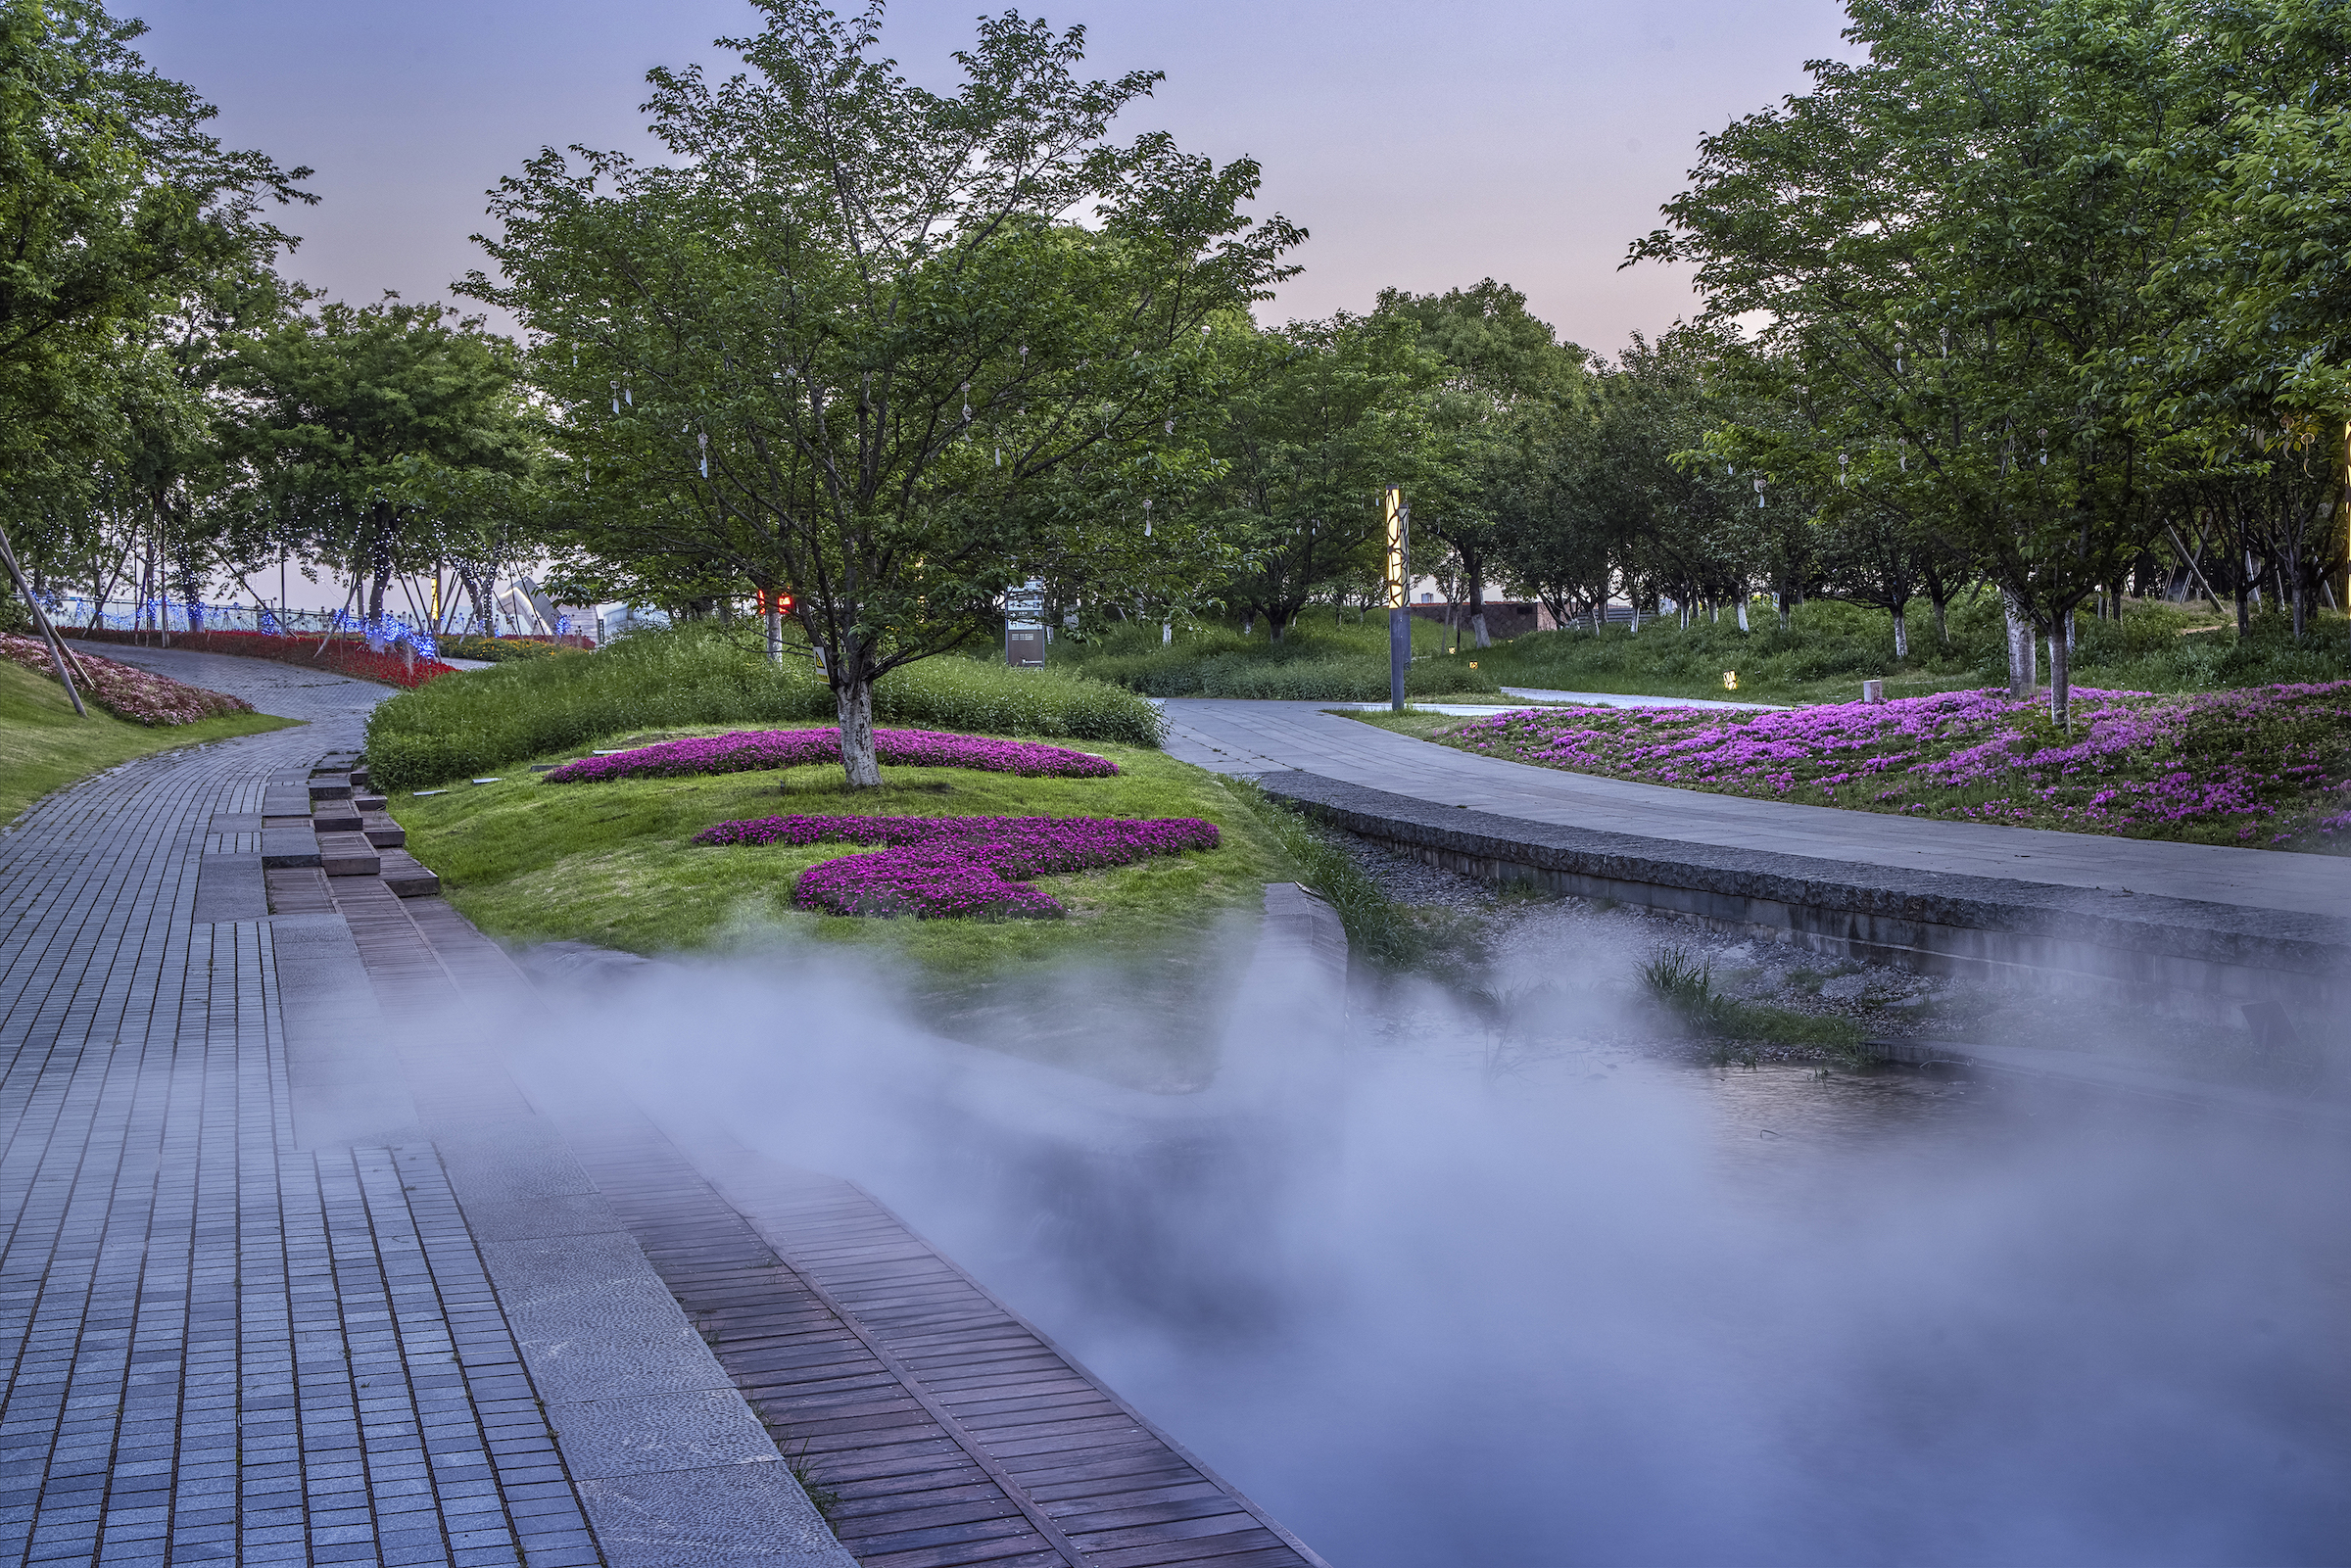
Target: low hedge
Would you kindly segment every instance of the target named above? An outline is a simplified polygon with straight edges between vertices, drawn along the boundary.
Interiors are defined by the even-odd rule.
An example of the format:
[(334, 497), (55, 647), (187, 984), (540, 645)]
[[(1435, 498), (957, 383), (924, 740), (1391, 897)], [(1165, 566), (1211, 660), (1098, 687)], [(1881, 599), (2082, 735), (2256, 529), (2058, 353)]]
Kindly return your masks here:
[[(804, 658), (770, 666), (751, 643), (715, 627), (639, 632), (592, 654), (512, 662), (444, 680), (378, 705), (368, 721), (366, 751), (372, 778), (380, 787), (408, 790), (640, 730), (833, 719), (835, 700)], [(1161, 717), (1146, 699), (1105, 683), (1047, 670), (1017, 671), (972, 659), (941, 656), (893, 671), (875, 688), (876, 721), (912, 727), (1111, 741), (1142, 746), (1159, 744)]]
[(338, 634), (321, 641), (304, 637), (241, 631), (176, 632), (166, 634), (105, 629), (60, 628), (69, 640), (145, 645), (168, 645), (172, 649), (256, 658), (318, 668), (342, 675), (410, 689), (458, 672), (452, 665), (391, 649), (370, 651), (362, 639)]

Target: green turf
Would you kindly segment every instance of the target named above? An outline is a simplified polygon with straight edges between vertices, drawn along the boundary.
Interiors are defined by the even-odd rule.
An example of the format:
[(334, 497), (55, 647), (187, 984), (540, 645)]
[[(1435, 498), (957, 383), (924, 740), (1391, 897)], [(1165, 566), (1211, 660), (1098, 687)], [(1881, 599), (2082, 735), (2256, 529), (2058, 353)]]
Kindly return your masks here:
[[(1141, 747), (1086, 742), (1122, 768), (1117, 779), (1033, 779), (963, 770), (886, 767), (881, 789), (850, 792), (838, 765), (693, 778), (549, 785), (516, 765), (495, 785), (457, 784), (442, 795), (396, 794), (389, 803), (416, 857), (441, 876), (448, 898), (483, 930), (514, 944), (566, 939), (644, 954), (793, 952), (815, 943), (907, 969), (906, 996), (929, 1021), (968, 1038), (1098, 1069), (1100, 1037), (1146, 1045), (1114, 1073), (1158, 1086), (1190, 1086), (1208, 1069), (1200, 1053), (1228, 995), (1268, 881), (1291, 876), (1277, 842), (1219, 777)], [(792, 909), (789, 895), (799, 872), (847, 846), (694, 847), (692, 835), (716, 821), (786, 814), (1197, 817), (1220, 826), (1220, 848), (1035, 880), (1071, 912), (1061, 921), (867, 920), (822, 916)], [(1035, 998), (1068, 992), (1081, 975), (1092, 997), (1040, 1009)], [(635, 733), (604, 743), (640, 743), (703, 729)]]
[(93, 708), (89, 719), (76, 717), (64, 690), (56, 682), (11, 663), (0, 662), (0, 825), (12, 821), (42, 795), (90, 775), (135, 757), (186, 745), (284, 728), (299, 721), (259, 714), (232, 715), (181, 726), (147, 727), (120, 720)]

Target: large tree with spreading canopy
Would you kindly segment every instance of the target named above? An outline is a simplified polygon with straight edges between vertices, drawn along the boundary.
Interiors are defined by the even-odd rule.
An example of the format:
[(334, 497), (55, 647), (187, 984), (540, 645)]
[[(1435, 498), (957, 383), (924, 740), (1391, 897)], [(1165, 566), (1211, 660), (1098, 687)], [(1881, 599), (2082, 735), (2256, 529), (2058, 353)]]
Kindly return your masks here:
[(484, 241), (504, 279), (474, 274), (467, 291), (515, 313), (534, 338), (533, 373), (559, 411), (558, 436), (587, 494), (579, 535), (600, 554), (695, 557), (744, 588), (786, 591), (835, 694), (849, 784), (880, 783), (871, 736), (872, 683), (891, 669), (988, 634), (1005, 586), (1082, 558), (1091, 581), (1122, 559), (1139, 580), (1182, 557), (1185, 540), (1143, 537), (1142, 498), (1184, 493), (1206, 460), (1197, 444), (1202, 409), (1223, 392), (1228, 360), (1207, 342), (1212, 324), (1263, 298), (1298, 229), (1241, 215), (1260, 179), (1250, 160), (1216, 166), (1153, 132), (1120, 143), (1108, 126), (1159, 78), (1137, 71), (1113, 82), (1080, 80), (1083, 38), (1009, 13), (984, 21), (950, 94), (913, 85), (880, 52), (881, 8), (846, 21), (807, 0), (758, 0), (767, 24), (755, 36), (725, 40), (749, 70), (719, 82), (695, 70), (653, 71), (648, 116), (675, 162), (644, 165), (614, 153), (546, 151), (494, 194), (501, 233)]

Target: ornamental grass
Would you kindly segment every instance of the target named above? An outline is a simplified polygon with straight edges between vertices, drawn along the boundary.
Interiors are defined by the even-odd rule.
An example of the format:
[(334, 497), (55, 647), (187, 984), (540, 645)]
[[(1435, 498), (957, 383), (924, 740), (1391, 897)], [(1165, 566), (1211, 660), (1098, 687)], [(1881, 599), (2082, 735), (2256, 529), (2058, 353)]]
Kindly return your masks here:
[(1066, 912), (1058, 901), (1025, 883), (1033, 877), (1128, 864), (1144, 858), (1217, 847), (1221, 836), (1215, 825), (1196, 819), (1156, 819), (961, 817), (946, 818), (789, 815), (718, 823), (695, 836), (696, 845), (803, 845), (833, 841), (890, 846), (874, 853), (847, 855), (821, 863), (800, 876), (792, 900), (800, 908), (842, 916), (1059, 918)]
[(2056, 730), (2038, 701), (2015, 701), (1998, 689), (1759, 713), (1664, 709), (1563, 708), (1498, 715), (1439, 731), (1439, 741), (1483, 755), (1639, 782), (1894, 813), (2132, 836), (2325, 850), (2351, 847), (2351, 682), (2270, 686), (2175, 697), (2076, 688), (2071, 734)]
[[(75, 648), (79, 662), (87, 671), (93, 686), (82, 693), (115, 715), (145, 726), (179, 726), (225, 715), (254, 712), (251, 704), (236, 697), (184, 683)], [(0, 634), (0, 657), (54, 680), (54, 666), (48, 644), (40, 639)]]
[[(626, 778), (680, 777), (788, 768), (841, 760), (839, 728), (813, 728), (782, 731), (737, 732), (715, 736), (692, 737), (581, 760), (551, 770), (544, 781), (552, 784), (606, 781)], [(879, 762), (889, 765), (956, 768), (1037, 777), (1098, 778), (1117, 775), (1117, 765), (1091, 754), (1037, 743), (933, 732), (878, 729), (873, 733)]]

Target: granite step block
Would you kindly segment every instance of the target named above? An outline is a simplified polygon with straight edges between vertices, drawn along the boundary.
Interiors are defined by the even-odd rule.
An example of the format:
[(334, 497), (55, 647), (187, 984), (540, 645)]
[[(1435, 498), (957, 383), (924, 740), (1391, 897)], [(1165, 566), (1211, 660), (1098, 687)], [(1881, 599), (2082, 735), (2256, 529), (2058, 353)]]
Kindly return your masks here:
[(355, 787), (364, 789), (371, 788), (371, 780), (369, 772), (365, 767), (356, 767), (348, 770), (348, 777)]
[(431, 897), (439, 894), (441, 886), (438, 877), (403, 849), (389, 848), (381, 853), (381, 877), (387, 886), (400, 898)]
[(261, 833), (261, 864), (264, 870), (321, 866), (321, 854), (318, 839), (306, 821), (296, 825), (281, 827), (264, 826)]
[(406, 840), (405, 829), (387, 815), (380, 812), (364, 813), (360, 820), (360, 830), (369, 842), (379, 849), (399, 848), (405, 846)]
[(264, 818), (295, 818), (308, 817), (312, 801), (306, 788), (272, 786), (264, 790), (261, 814)]
[(316, 832), (355, 832), (362, 831), (363, 821), (361, 814), (347, 801), (335, 800), (323, 800), (316, 803), (310, 825)]
[(313, 777), (308, 784), (308, 795), (311, 800), (348, 800), (354, 795), (354, 789), (346, 775), (323, 775)]
[(328, 878), (380, 875), (381, 859), (378, 852), (362, 833), (354, 831), (315, 833), (320, 863)]
[(381, 812), (388, 807), (388, 797), (380, 794), (365, 792), (363, 789), (353, 797), (353, 803), (360, 812)]

